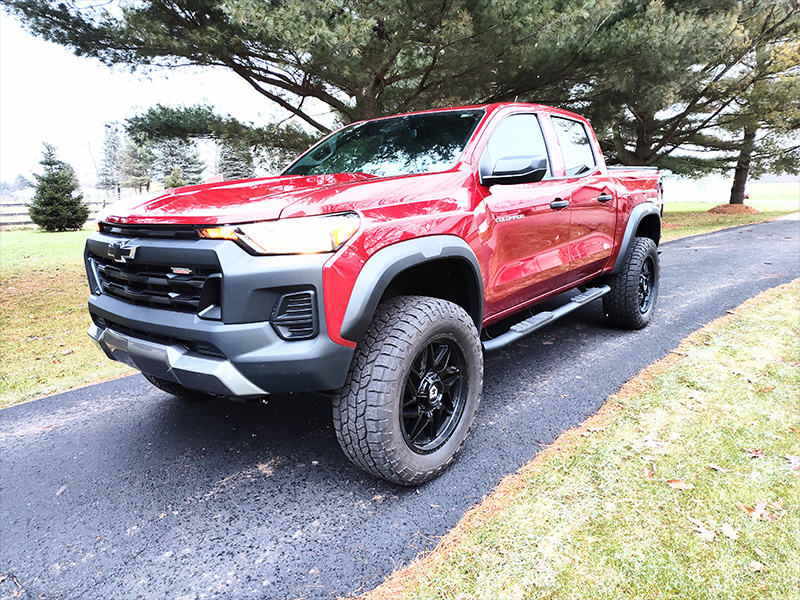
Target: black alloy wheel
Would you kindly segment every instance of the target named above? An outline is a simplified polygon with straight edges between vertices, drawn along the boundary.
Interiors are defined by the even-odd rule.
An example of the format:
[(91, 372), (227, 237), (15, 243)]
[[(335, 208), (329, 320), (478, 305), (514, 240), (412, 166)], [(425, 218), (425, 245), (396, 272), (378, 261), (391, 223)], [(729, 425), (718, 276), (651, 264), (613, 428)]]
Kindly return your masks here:
[(432, 340), (420, 351), (412, 362), (406, 380), (402, 397), (401, 427), (404, 440), (411, 450), (420, 454), (435, 452), (450, 438), (463, 413), (468, 385), (464, 352), (454, 339), (444, 334)]
[(639, 280), (638, 296), (639, 300), (639, 309), (642, 314), (646, 314), (652, 306), (654, 298), (655, 274), (655, 269), (652, 258), (648, 256), (643, 264)]

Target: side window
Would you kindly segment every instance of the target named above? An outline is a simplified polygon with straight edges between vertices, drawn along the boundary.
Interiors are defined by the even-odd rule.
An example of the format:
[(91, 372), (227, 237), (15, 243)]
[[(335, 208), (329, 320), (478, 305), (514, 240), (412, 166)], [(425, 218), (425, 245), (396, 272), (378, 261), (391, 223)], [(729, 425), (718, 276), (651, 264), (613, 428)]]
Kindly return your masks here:
[[(500, 158), (515, 156), (539, 156), (548, 157), (547, 149), (538, 119), (535, 114), (517, 114), (505, 118), (492, 133), (486, 148), (492, 165)], [(548, 158), (548, 171), (546, 177), (551, 177), (551, 172)]]
[(592, 171), (596, 164), (588, 135), (582, 123), (564, 118), (553, 117), (552, 121), (562, 151), (567, 176), (574, 176)]

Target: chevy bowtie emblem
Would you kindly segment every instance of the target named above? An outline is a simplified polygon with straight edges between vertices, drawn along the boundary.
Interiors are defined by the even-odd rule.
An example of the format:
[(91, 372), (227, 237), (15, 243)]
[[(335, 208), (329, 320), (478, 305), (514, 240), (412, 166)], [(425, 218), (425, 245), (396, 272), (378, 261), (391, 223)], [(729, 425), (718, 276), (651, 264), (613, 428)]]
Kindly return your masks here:
[(138, 247), (129, 245), (129, 240), (126, 240), (109, 244), (107, 252), (108, 257), (112, 258), (116, 262), (125, 263), (129, 260), (132, 260), (135, 256), (136, 251)]

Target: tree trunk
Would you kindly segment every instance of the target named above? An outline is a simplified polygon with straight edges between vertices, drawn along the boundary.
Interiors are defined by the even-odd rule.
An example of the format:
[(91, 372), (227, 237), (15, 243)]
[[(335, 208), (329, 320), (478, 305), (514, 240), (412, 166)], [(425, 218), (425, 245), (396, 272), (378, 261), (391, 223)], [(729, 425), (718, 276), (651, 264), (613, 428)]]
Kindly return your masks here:
[(756, 134), (756, 130), (746, 126), (739, 156), (735, 170), (734, 179), (731, 191), (729, 204), (744, 204), (746, 184), (750, 168)]

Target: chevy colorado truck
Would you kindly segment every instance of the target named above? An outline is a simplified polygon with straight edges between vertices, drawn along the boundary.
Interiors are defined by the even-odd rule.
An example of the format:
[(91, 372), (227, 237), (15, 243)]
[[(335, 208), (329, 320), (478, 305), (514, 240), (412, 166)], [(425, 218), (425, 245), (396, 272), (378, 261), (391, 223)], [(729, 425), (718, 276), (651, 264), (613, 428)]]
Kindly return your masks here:
[[(153, 385), (181, 398), (197, 393), (255, 399), (272, 393), (332, 391), (333, 423), (339, 443), (350, 460), (373, 475), (402, 485), (418, 485), (438, 475), (451, 463), (469, 431), (482, 393), (483, 353), (500, 348), (598, 297), (612, 325), (640, 329), (652, 318), (658, 288), (662, 201), (658, 171), (646, 168), (608, 169), (589, 122), (574, 113), (538, 105), (507, 103), (410, 113), (353, 124), (329, 135), (299, 157), (277, 177), (206, 184), (169, 190), (130, 209), (110, 209), (86, 244), (85, 261), (90, 287), (90, 335), (110, 358), (137, 367)], [(578, 291), (557, 309), (534, 313), (497, 335), (489, 326), (573, 289)]]

